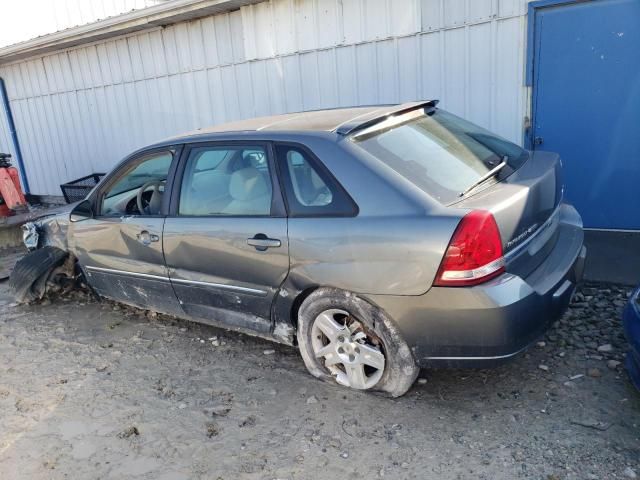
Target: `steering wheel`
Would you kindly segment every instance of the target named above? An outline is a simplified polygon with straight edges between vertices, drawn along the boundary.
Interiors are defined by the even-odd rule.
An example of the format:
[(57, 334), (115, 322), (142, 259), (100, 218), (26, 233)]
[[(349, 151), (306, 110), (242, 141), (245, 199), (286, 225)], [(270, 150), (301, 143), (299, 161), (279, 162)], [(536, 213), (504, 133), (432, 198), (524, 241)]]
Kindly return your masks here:
[[(163, 180), (152, 180), (142, 185), (138, 191), (136, 199), (138, 210), (141, 214), (154, 214), (159, 213), (162, 201), (163, 192), (160, 191), (160, 186), (166, 182)], [(153, 192), (150, 199), (145, 207), (145, 200), (143, 197), (144, 192), (153, 186)]]

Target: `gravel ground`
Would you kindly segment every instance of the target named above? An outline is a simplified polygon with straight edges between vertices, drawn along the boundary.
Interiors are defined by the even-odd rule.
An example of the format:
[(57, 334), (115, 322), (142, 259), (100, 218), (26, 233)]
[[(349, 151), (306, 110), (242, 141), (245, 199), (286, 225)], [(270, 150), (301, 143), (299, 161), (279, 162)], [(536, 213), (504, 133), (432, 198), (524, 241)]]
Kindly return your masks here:
[(225, 331), (98, 301), (80, 292), (31, 306), (14, 306), (4, 283), (0, 283), (0, 479), (116, 478), (181, 479), (358, 479), (362, 478), (437, 479), (625, 479), (640, 476), (640, 396), (632, 388), (621, 366), (625, 349), (619, 317), (629, 290), (612, 286), (586, 285), (578, 294), (570, 310), (539, 344), (507, 365), (491, 370), (456, 370), (422, 371), (421, 380), (403, 397), (395, 400), (341, 389), (309, 377), (296, 350)]

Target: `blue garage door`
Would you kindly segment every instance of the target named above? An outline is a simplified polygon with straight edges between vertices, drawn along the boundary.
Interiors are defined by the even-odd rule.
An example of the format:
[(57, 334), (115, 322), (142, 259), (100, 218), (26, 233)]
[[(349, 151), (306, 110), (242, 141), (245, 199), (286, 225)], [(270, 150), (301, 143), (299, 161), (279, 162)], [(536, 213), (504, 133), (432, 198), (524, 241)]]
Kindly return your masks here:
[[(608, 229), (640, 229), (640, 0), (595, 0), (579, 3), (568, 3), (536, 9), (533, 24), (533, 68), (530, 79), (533, 85), (533, 124), (531, 135), (534, 149), (560, 152), (564, 164), (565, 198), (576, 206), (583, 217), (585, 227)], [(541, 6), (554, 2), (533, 2)]]

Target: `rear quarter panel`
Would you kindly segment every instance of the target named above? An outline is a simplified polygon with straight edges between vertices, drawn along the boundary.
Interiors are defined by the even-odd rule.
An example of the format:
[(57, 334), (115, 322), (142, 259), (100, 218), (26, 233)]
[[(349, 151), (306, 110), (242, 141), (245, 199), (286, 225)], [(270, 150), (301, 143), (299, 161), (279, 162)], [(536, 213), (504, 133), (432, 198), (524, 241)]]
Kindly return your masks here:
[(419, 216), (407, 217), (362, 215), (354, 218), (293, 218), (289, 220), (290, 264), (289, 282), (295, 290), (302, 290), (313, 285), (330, 286), (362, 294), (401, 295), (421, 295), (430, 289), (445, 250), (459, 219), (451, 217), (435, 217)]
[(350, 195), (358, 206), (358, 215), (354, 217), (328, 217), (290, 218), (288, 224), (290, 248), (290, 269), (288, 284), (297, 291), (313, 286), (330, 286), (358, 293), (404, 295), (420, 295), (429, 290), (449, 241), (461, 217), (467, 212), (463, 209), (448, 209), (439, 204), (377, 160), (351, 144), (350, 140), (337, 136), (330, 138), (311, 136), (302, 140), (327, 167)]

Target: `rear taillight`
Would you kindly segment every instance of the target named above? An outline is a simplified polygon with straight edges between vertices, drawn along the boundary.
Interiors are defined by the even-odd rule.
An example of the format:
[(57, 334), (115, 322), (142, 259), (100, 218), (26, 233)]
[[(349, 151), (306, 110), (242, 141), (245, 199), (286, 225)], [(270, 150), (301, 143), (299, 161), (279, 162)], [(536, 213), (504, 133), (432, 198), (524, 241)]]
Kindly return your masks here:
[(434, 285), (439, 286), (467, 286), (480, 284), (504, 272), (504, 260), (499, 229), (492, 214), (487, 211), (477, 210), (469, 213), (463, 218), (457, 227), (449, 244), (435, 280)]

